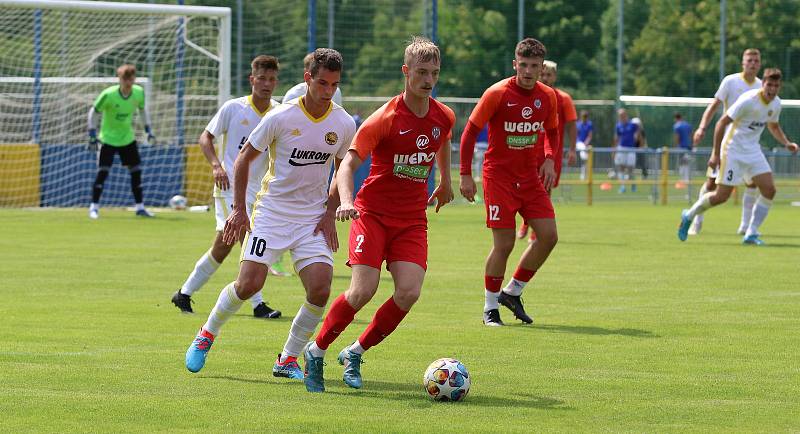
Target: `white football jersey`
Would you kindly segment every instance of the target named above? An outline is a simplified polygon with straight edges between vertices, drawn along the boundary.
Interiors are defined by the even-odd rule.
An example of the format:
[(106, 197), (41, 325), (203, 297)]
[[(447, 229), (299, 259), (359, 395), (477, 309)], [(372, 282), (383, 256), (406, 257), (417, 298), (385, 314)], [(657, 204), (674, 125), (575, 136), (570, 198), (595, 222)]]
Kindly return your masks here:
[[(223, 168), (227, 172), (232, 188), (224, 194), (232, 194), (234, 163), (242, 147), (253, 130), (261, 120), (264, 115), (280, 104), (275, 100), (271, 100), (270, 105), (265, 112), (259, 112), (252, 102), (251, 96), (247, 96), (229, 100), (222, 105), (205, 129), (217, 139), (215, 147), (217, 156), (220, 160)], [(248, 203), (253, 203), (259, 190), (267, 168), (267, 161), (265, 156), (259, 156), (255, 161), (251, 162), (246, 199)], [(223, 192), (214, 184), (214, 197), (223, 197)]]
[(724, 77), (714, 97), (723, 103), (723, 112), (727, 112), (731, 105), (744, 93), (750, 90), (762, 88), (762, 81), (757, 76), (753, 81), (748, 83), (745, 79), (743, 72), (738, 72), (740, 73), (731, 74)]
[(759, 142), (760, 137), (767, 123), (778, 122), (781, 106), (780, 98), (776, 96), (771, 102), (765, 102), (761, 89), (746, 91), (726, 112), (733, 122), (723, 138), (721, 155), (725, 155), (729, 152), (733, 152), (737, 155), (750, 155), (762, 152)]
[[(296, 98), (303, 97), (306, 93), (308, 88), (307, 84), (304, 80), (288, 90), (283, 97), (282, 102), (288, 102)], [(332, 98), (333, 102), (341, 106), (342, 105), (342, 94), (338, 86)]]
[(265, 116), (249, 136), (249, 142), (258, 150), (268, 155), (268, 171), (264, 179), (253, 210), (253, 222), (260, 215), (267, 213), (295, 223), (312, 223), (317, 221), (323, 212), (328, 195), (329, 178), (334, 158), (344, 158), (356, 129), (354, 119), (340, 106), (332, 102), (328, 111), (320, 118), (313, 118), (306, 110), (303, 104), (304, 97), (280, 105)]

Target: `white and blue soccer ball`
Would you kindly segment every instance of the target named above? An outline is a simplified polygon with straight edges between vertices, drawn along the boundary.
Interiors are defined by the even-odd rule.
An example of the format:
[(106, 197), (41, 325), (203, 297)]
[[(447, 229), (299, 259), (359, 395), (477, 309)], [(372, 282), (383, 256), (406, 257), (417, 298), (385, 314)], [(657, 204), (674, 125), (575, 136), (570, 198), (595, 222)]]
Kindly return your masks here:
[(172, 209), (177, 210), (182, 210), (186, 209), (188, 201), (185, 196), (179, 195), (174, 195), (169, 201), (169, 205)]
[(441, 358), (431, 363), (425, 372), (423, 379), (423, 384), (428, 395), (435, 400), (440, 401), (461, 401), (466, 397), (470, 389), (471, 383), (471, 378), (466, 368), (460, 361), (450, 358)]

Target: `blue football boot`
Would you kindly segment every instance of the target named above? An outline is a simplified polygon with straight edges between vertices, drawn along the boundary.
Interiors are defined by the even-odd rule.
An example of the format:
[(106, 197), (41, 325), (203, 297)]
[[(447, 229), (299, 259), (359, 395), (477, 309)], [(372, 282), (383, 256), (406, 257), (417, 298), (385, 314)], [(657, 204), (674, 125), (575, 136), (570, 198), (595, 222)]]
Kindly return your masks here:
[(201, 329), (186, 352), (185, 363), (188, 370), (194, 373), (199, 372), (203, 367), (205, 363), (207, 355), (214, 341), (214, 337), (208, 332)]
[(360, 369), (360, 367), (363, 362), (362, 355), (351, 351), (346, 347), (339, 353), (338, 358), (339, 364), (344, 366), (343, 380), (349, 387), (357, 389), (362, 388), (362, 379)]
[(309, 348), (312, 342), (309, 342), (305, 347), (303, 353), (305, 365), (305, 372), (304, 381), (307, 391), (312, 392), (324, 392), (325, 390), (323, 374), (325, 362), (322, 357), (317, 358), (310, 353)]

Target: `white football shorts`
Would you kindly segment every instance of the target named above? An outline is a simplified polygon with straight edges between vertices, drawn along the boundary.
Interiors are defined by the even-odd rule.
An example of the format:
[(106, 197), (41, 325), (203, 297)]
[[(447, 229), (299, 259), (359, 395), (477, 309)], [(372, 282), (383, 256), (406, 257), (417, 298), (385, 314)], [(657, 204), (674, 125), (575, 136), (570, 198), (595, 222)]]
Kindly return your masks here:
[(735, 186), (743, 182), (750, 183), (753, 177), (766, 173), (771, 173), (771, 169), (763, 153), (757, 152), (758, 153), (743, 155), (737, 155), (734, 153), (730, 153), (721, 161), (719, 173), (716, 179), (716, 184)]
[(636, 166), (636, 151), (627, 150), (627, 148), (619, 148), (618, 146), (614, 159), (614, 164), (617, 166), (625, 166), (632, 167)]
[(282, 221), (278, 218), (271, 218), (266, 224), (261, 219), (253, 224), (252, 233), (248, 233), (242, 246), (240, 261), (251, 261), (270, 266), (278, 261), (282, 254), (286, 251), (290, 251), (296, 273), (312, 263), (323, 263), (333, 266), (333, 255), (322, 233), (314, 234), (316, 223), (310, 223), (304, 224)]

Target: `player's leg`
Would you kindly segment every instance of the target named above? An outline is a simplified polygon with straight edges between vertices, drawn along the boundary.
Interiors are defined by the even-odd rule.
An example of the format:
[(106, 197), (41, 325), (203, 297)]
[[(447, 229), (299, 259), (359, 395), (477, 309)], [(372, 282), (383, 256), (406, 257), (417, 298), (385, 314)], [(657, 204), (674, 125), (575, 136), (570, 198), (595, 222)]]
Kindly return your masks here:
[(486, 226), (492, 230), (493, 244), (485, 264), (484, 289), (485, 301), (483, 311), (483, 321), (486, 326), (503, 326), (500, 316), (498, 299), (504, 278), (507, 262), (515, 243), (515, 216), (521, 205), (520, 201), (512, 194), (512, 189), (518, 189), (520, 185), (507, 182), (497, 181), (484, 176), (484, 198), (486, 214)]
[(298, 264), (298, 268), (302, 266), (298, 274), (306, 292), (306, 299), (294, 318), (284, 347), (273, 367), (273, 376), (300, 379), (304, 378), (303, 372), (297, 362), (298, 357), (315, 331), (322, 318), (329, 297), (333, 272), (332, 261), (328, 256), (303, 260), (319, 260), (317, 262)]
[(89, 211), (89, 217), (96, 220), (99, 216), (99, 203), (104, 187), (104, 183), (108, 176), (111, 167), (113, 163), (114, 154), (116, 153), (116, 148), (110, 145), (102, 144), (98, 156), (98, 169), (92, 189), (92, 199)]
[(231, 251), (234, 246), (225, 244), (222, 240), (222, 232), (218, 230), (212, 245), (211, 249), (204, 253), (197, 261), (194, 268), (180, 288), (172, 297), (172, 303), (183, 312), (188, 313), (192, 313), (191, 302), (191, 296), (205, 284), (216, 271)]
[(244, 301), (254, 293), (261, 289), (265, 281), (268, 267), (264, 264), (246, 260), (241, 263), (239, 274), (236, 281), (232, 282), (222, 289), (217, 301), (207, 320), (186, 353), (186, 368), (192, 372), (197, 372), (204, 366), (207, 354), (223, 326), (241, 307)]
[(536, 235), (536, 239), (529, 243), (522, 255), (512, 278), (499, 295), (498, 301), (513, 312), (516, 318), (529, 324), (533, 321), (525, 311), (522, 302), (521, 295), (525, 286), (540, 268), (556, 245), (558, 238), (555, 220), (555, 213), (548, 195), (540, 183), (535, 183), (520, 193), (525, 199), (520, 214), (527, 221)]
[[(716, 190), (716, 178), (719, 170), (708, 168), (706, 182), (704, 182), (699, 191), (698, 200), (703, 198), (706, 193)], [(688, 232), (689, 235), (696, 235), (700, 233), (704, 219), (704, 214), (698, 214), (693, 218), (692, 223)]]
[(753, 208), (752, 216), (743, 239), (744, 244), (751, 244), (760, 245), (764, 243), (759, 238), (759, 230), (761, 225), (766, 218), (772, 205), (772, 201), (775, 197), (776, 191), (772, 174), (769, 166), (762, 154), (750, 165), (750, 172), (758, 174), (751, 179), (759, 190), (760, 194)]
[(696, 201), (690, 208), (682, 211), (681, 216), (681, 220), (678, 230), (678, 238), (682, 241), (686, 240), (692, 221), (697, 215), (701, 215), (706, 211), (711, 208), (727, 201), (732, 193), (733, 189), (742, 177), (743, 172), (741, 165), (733, 156), (729, 154), (720, 167), (719, 174), (716, 181), (716, 188), (711, 192), (707, 193)]
[(136, 141), (123, 147), (119, 150), (122, 163), (129, 171), (131, 179), (131, 190), (135, 200), (136, 215), (143, 217), (154, 217), (154, 215), (145, 209), (143, 202), (142, 176), (141, 161)]
[(755, 205), (759, 196), (759, 190), (752, 180), (745, 180), (746, 187), (742, 199), (742, 206), (741, 219), (739, 227), (737, 230), (737, 234), (741, 235), (745, 235), (748, 227), (750, 223)]

